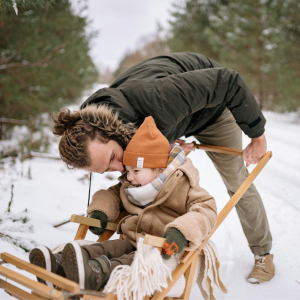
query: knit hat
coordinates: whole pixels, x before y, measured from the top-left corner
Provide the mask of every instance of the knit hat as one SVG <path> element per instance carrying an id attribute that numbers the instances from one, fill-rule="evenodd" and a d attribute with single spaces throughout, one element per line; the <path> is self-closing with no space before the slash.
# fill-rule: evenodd
<path id="1" fill-rule="evenodd" d="M 157 128 L 153 118 L 150 116 L 144 119 L 144 121 L 135 134 L 132 139 L 127 146 L 124 152 L 123 159 L 123 164 L 134 167 L 143 168 L 166 168 L 168 160 L 171 149 L 169 142 Z"/>

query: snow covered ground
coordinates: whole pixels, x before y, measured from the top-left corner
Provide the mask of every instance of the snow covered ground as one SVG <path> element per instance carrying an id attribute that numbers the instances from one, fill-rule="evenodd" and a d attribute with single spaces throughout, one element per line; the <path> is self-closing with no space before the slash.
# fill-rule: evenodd
<path id="1" fill-rule="evenodd" d="M 212 239 L 217 245 L 222 266 L 222 275 L 228 289 L 228 295 L 219 295 L 219 299 L 271 299 L 300 299 L 300 203 L 299 199 L 300 191 L 300 123 L 298 114 L 286 114 L 282 115 L 270 112 L 264 112 L 268 121 L 266 127 L 266 134 L 268 141 L 268 150 L 273 151 L 273 157 L 256 180 L 255 183 L 263 198 L 274 240 L 272 252 L 275 256 L 276 275 L 272 281 L 266 284 L 258 285 L 252 285 L 246 282 L 246 278 L 253 267 L 254 259 L 249 249 L 237 216 L 236 211 L 232 211 L 214 235 Z M 84 214 L 87 206 L 88 190 L 88 184 L 87 173 L 80 171 L 69 171 L 63 163 L 59 160 L 40 158 L 35 158 L 22 163 L 17 159 L 14 164 L 9 158 L 0 168 L 0 252 L 8 252 L 23 259 L 28 261 L 28 251 L 39 245 L 45 245 L 51 248 L 60 243 L 71 241 L 74 237 L 77 228 L 77 224 L 69 224 L 56 228 L 52 226 L 69 219 L 71 214 Z M 209 191 L 216 199 L 220 211 L 229 199 L 220 177 L 203 150 L 197 150 L 189 155 L 200 172 L 200 185 Z M 103 175 L 93 173 L 92 188 L 92 193 L 99 189 L 108 187 L 117 182 L 118 173 L 110 173 Z M 191 299 L 202 299 L 197 286 L 192 290 Z M 0 289 L 0 299 L 14 299 Z M 8 203 L 12 198 L 11 213 L 7 213 Z M 89 233 L 87 239 L 96 241 L 96 237 Z M 22 274 L 26 273 L 8 265 L 4 265 Z M 54 142 L 52 152 L 57 154 L 56 143 Z M 244 135 L 244 147 L 250 141 Z M 8 143 L 2 142 L 0 148 Z"/>

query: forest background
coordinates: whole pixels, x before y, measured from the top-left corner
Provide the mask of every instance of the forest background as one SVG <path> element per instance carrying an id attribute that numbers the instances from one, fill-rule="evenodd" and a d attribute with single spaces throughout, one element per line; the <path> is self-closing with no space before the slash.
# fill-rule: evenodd
<path id="1" fill-rule="evenodd" d="M 261 107 L 267 120 L 266 129 L 269 150 L 273 150 L 273 157 L 255 183 L 263 198 L 274 240 L 272 252 L 275 256 L 276 275 L 269 285 L 251 285 L 245 281 L 253 266 L 253 257 L 250 252 L 236 213 L 230 213 L 214 236 L 219 251 L 224 277 L 229 293 L 219 298 L 230 299 L 299 300 L 300 266 L 299 252 L 300 242 L 295 236 L 299 236 L 300 221 L 299 217 L 300 139 L 300 94 L 299 75 L 300 37 L 299 0 L 247 1 L 191 0 L 0 0 L 0 216 L 0 251 L 7 252 L 28 261 L 28 253 L 37 245 L 45 245 L 51 248 L 59 243 L 73 240 L 77 225 L 67 223 L 72 213 L 81 214 L 85 212 L 89 196 L 100 189 L 106 189 L 117 182 L 118 173 L 94 174 L 89 194 L 89 173 L 82 171 L 70 172 L 60 159 L 58 151 L 58 138 L 51 133 L 51 113 L 67 106 L 74 110 L 94 91 L 109 84 L 126 69 L 143 60 L 158 55 L 180 51 L 200 52 L 222 64 L 239 72 L 249 85 Z M 159 22 L 154 33 L 143 37 L 134 48 L 119 54 L 119 62 L 103 66 L 92 57 L 96 42 L 111 52 L 120 46 L 112 33 L 128 33 L 123 40 L 125 45 L 130 45 L 129 38 L 144 29 L 172 2 L 168 18 L 169 22 Z M 201 185 L 216 198 L 219 212 L 229 199 L 221 178 L 204 152 L 198 151 L 189 154 L 201 175 Z M 97 33 L 91 25 L 91 20 L 85 12 L 90 10 L 102 23 Z M 193 289 L 191 299 L 201 299 L 200 290 Z M 115 46 L 103 41 L 105 29 Z M 13 298 L 0 289 L 0 299 Z M 247 145 L 251 140 L 243 134 L 243 145 Z M 131 32 L 128 26 L 131 21 L 135 26 Z M 95 240 L 90 231 L 87 239 Z M 74 2 L 81 2 L 75 11 Z M 148 18 L 142 14 L 146 11 Z"/>
<path id="2" fill-rule="evenodd" d="M 280 112 L 289 111 L 299 111 L 300 105 L 300 20 L 298 13 L 300 6 L 300 0 L 231 0 L 173 0 L 169 15 L 168 26 L 164 27 L 158 23 L 156 33 L 143 39 L 136 49 L 125 52 L 116 69 L 99 70 L 90 56 L 91 42 L 98 37 L 98 32 L 85 30 L 91 21 L 82 13 L 87 7 L 89 1 L 82 1 L 81 9 L 75 13 L 69 0 L 0 0 L 0 127 L 0 140 L 9 139 L 14 125 L 23 124 L 29 128 L 29 134 L 22 144 L 22 153 L 26 152 L 47 150 L 47 138 L 42 137 L 33 142 L 33 133 L 45 126 L 51 125 L 51 113 L 71 104 L 78 103 L 85 91 L 89 91 L 95 83 L 109 84 L 124 71 L 137 63 L 154 56 L 175 52 L 189 51 L 201 53 L 220 63 L 224 66 L 238 71 L 249 85 L 262 109 Z M 2 158 L 10 154 L 1 152 Z"/>

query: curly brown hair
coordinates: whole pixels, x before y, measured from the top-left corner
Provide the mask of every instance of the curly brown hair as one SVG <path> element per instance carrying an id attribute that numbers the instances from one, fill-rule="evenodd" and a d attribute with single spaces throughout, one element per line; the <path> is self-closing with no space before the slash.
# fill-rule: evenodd
<path id="1" fill-rule="evenodd" d="M 90 154 L 88 150 L 88 143 L 95 140 L 95 139 L 104 144 L 107 144 L 114 136 L 120 138 L 126 145 L 130 141 L 137 129 L 133 123 L 123 124 L 121 120 L 118 119 L 119 114 L 105 105 L 99 107 L 95 106 L 89 106 L 82 110 L 72 112 L 67 108 L 63 108 L 60 113 L 55 113 L 51 116 L 54 123 L 53 133 L 58 136 L 62 136 L 59 143 L 59 150 L 61 159 L 65 162 L 69 169 L 89 167 L 91 163 Z"/>

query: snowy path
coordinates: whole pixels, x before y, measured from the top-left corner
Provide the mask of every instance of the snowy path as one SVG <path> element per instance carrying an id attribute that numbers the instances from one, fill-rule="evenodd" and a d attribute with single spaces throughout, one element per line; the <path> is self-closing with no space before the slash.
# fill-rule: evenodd
<path id="1" fill-rule="evenodd" d="M 269 112 L 264 112 L 267 119 L 266 134 L 268 141 L 268 149 L 274 153 L 272 158 L 255 182 L 264 202 L 273 236 L 273 247 L 272 252 L 275 256 L 276 275 L 270 283 L 261 285 L 252 285 L 246 282 L 246 278 L 253 267 L 253 257 L 247 246 L 247 242 L 235 211 L 231 212 L 224 222 L 213 236 L 213 240 L 217 245 L 222 266 L 222 274 L 229 292 L 225 295 L 219 295 L 219 299 L 242 300 L 262 299 L 267 300 L 279 299 L 283 300 L 300 299 L 300 260 L 299 256 L 300 244 L 300 141 L 300 124 L 294 114 L 282 115 Z M 68 171 L 61 161 L 42 159 L 35 159 L 24 162 L 23 166 L 18 162 L 14 165 L 5 164 L 5 169 L 0 169 L 0 221 L 0 233 L 8 236 L 0 236 L 0 252 L 9 252 L 28 261 L 28 255 L 18 245 L 29 250 L 39 244 L 43 244 L 52 247 L 59 243 L 68 241 L 74 238 L 77 225 L 69 224 L 56 229 L 51 226 L 69 218 L 72 213 L 81 214 L 85 212 L 87 202 L 88 180 L 79 180 L 86 174 L 80 171 L 74 172 Z M 200 171 L 200 185 L 209 191 L 216 199 L 219 212 L 229 199 L 228 195 L 219 175 L 204 152 L 200 150 L 189 155 Z M 101 188 L 106 188 L 115 183 L 118 175 L 110 172 L 109 176 L 93 174 L 92 193 Z M 14 183 L 13 200 L 11 208 L 11 214 L 4 213 L 11 198 L 11 187 Z M 199 290 L 195 286 L 190 299 L 202 299 Z M 0 299 L 14 299 L 0 289 Z M 32 179 L 26 178 L 30 167 Z M 96 240 L 93 235 L 89 234 L 87 239 Z M 250 140 L 244 136 L 244 146 Z M 21 177 L 21 167 L 25 175 Z M 15 244 L 7 242 L 9 240 Z"/>

